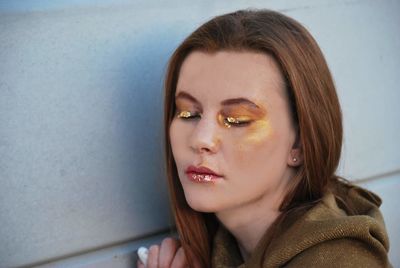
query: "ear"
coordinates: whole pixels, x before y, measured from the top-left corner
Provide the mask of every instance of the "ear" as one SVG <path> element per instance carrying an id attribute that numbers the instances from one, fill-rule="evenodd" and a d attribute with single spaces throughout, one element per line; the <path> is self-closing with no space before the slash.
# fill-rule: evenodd
<path id="1" fill-rule="evenodd" d="M 303 155 L 302 145 L 301 144 L 299 132 L 297 132 L 295 141 L 288 156 L 288 165 L 292 167 L 296 167 L 302 165 L 304 160 Z"/>

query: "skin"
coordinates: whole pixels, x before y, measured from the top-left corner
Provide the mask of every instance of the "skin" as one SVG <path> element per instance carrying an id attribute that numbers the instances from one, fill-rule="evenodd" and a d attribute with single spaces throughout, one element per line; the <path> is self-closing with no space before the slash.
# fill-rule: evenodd
<path id="1" fill-rule="evenodd" d="M 220 51 L 212 54 L 196 51 L 188 55 L 181 68 L 176 91 L 176 101 L 177 113 L 170 126 L 170 137 L 172 149 L 180 180 L 188 203 L 195 211 L 215 213 L 218 219 L 236 238 L 243 257 L 247 260 L 262 235 L 279 215 L 279 208 L 289 183 L 295 172 L 295 167 L 302 163 L 301 149 L 296 146 L 297 134 L 296 129 L 292 121 L 283 78 L 280 70 L 274 59 L 266 54 L 247 51 L 238 52 L 230 51 Z M 197 183 L 189 180 L 185 172 L 189 165 L 206 167 L 223 176 L 211 182 Z"/>
<path id="2" fill-rule="evenodd" d="M 183 249 L 177 240 L 172 238 L 165 238 L 160 245 L 154 245 L 149 248 L 149 253 L 147 266 L 145 266 L 139 259 L 137 262 L 137 268 L 143 268 L 147 267 L 149 268 L 165 268 L 169 267 L 176 268 L 182 268 L 187 266 L 185 255 Z"/>

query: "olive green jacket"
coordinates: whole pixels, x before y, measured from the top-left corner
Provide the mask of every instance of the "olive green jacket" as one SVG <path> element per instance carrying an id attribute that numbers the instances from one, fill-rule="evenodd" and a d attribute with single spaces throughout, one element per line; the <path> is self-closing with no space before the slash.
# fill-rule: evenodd
<path id="1" fill-rule="evenodd" d="M 235 239 L 225 228 L 219 227 L 213 243 L 212 266 L 216 268 L 237 267 L 243 268 L 262 267 L 320 267 L 349 268 L 360 267 L 364 268 L 371 267 L 391 267 L 388 260 L 387 254 L 389 247 L 389 243 L 382 216 L 379 210 L 381 201 L 378 196 L 362 188 L 339 182 L 334 196 L 332 192 L 326 194 L 320 202 L 304 213 L 293 217 L 288 217 L 283 223 L 284 228 L 280 228 L 267 248 L 267 237 L 262 237 L 248 260 L 244 263 Z M 345 207 L 354 207 L 356 211 L 351 212 Z"/>

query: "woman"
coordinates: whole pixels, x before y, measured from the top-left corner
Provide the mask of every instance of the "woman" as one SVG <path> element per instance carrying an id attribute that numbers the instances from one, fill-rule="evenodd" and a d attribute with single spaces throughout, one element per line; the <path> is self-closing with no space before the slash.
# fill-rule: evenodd
<path id="1" fill-rule="evenodd" d="M 382 217 L 379 211 L 380 199 L 376 195 L 346 182 L 334 174 L 339 162 L 342 142 L 342 121 L 339 103 L 330 71 L 316 42 L 303 26 L 294 20 L 279 13 L 267 10 L 246 10 L 219 16 L 204 24 L 183 41 L 170 60 L 165 83 L 165 125 L 167 170 L 171 199 L 180 241 L 166 238 L 160 246 L 151 246 L 147 267 L 388 267 L 388 240 Z"/>

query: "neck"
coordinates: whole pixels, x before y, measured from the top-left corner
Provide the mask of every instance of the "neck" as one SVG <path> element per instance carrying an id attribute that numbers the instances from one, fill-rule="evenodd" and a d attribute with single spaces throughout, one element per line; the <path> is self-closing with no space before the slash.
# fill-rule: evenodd
<path id="1" fill-rule="evenodd" d="M 239 206 L 215 213 L 218 219 L 235 238 L 237 242 L 243 258 L 246 261 L 254 250 L 266 231 L 267 231 L 280 214 L 279 208 L 286 192 L 287 187 L 287 183 L 282 183 L 279 188 L 272 192 L 268 192 L 257 199 L 240 205 Z"/>
<path id="2" fill-rule="evenodd" d="M 259 241 L 263 235 L 280 214 L 279 209 L 279 206 L 272 208 L 268 211 L 261 207 L 255 208 L 243 208 L 243 210 L 217 213 L 216 215 L 219 220 L 232 234 L 235 238 L 237 242 L 243 258 L 247 260 L 256 247 Z"/>

